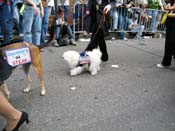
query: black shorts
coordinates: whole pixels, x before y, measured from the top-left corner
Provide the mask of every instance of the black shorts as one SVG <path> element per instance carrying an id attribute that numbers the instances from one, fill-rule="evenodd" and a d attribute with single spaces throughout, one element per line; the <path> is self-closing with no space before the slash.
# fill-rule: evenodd
<path id="1" fill-rule="evenodd" d="M 13 67 L 8 64 L 6 60 L 5 61 L 1 53 L 0 54 L 0 84 L 4 81 L 9 78 L 12 72 L 13 68 Z"/>

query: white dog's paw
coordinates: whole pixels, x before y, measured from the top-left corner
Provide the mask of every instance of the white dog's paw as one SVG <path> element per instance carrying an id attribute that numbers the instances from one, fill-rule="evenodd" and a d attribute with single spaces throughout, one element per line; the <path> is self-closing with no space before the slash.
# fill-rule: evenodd
<path id="1" fill-rule="evenodd" d="M 73 76 L 78 75 L 82 72 L 84 68 L 81 66 L 79 66 L 75 68 L 70 70 L 70 75 Z"/>
<path id="2" fill-rule="evenodd" d="M 31 91 L 31 90 L 30 86 L 29 86 L 22 91 L 25 93 L 27 93 Z"/>
<path id="3" fill-rule="evenodd" d="M 70 75 L 73 76 L 79 75 L 78 74 L 76 69 L 72 69 L 71 71 L 70 69 Z"/>
<path id="4" fill-rule="evenodd" d="M 91 75 L 96 75 L 97 73 L 97 71 L 91 71 Z"/>

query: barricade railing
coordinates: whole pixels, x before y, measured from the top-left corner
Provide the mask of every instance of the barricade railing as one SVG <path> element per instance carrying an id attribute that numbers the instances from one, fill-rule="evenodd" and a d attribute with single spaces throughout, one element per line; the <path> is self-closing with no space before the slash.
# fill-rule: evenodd
<path id="1" fill-rule="evenodd" d="M 87 23 L 86 23 L 85 19 L 87 16 L 85 12 L 86 10 L 87 5 L 85 4 L 74 4 L 73 9 L 73 31 L 74 35 L 77 33 L 81 33 L 85 32 L 85 27 Z"/>
<path id="2" fill-rule="evenodd" d="M 163 15 L 166 11 L 163 10 L 149 9 L 148 8 L 144 9 L 137 7 L 132 7 L 128 9 L 124 7 L 118 7 L 120 8 L 116 8 L 112 9 L 109 15 L 108 30 L 110 32 L 133 32 L 137 33 L 147 32 L 154 33 L 158 32 L 161 33 L 165 33 L 165 25 L 160 24 L 161 19 Z M 86 29 L 85 28 L 88 21 L 87 21 L 84 19 L 88 16 L 85 14 L 85 10 L 87 5 L 85 4 L 75 4 L 73 8 L 73 30 L 74 34 L 78 33 L 82 33 L 86 31 Z"/>
<path id="3" fill-rule="evenodd" d="M 114 8 L 110 13 L 111 20 L 110 24 L 110 28 L 109 31 L 112 32 L 119 32 L 123 31 L 128 32 L 134 32 L 139 31 L 141 30 L 143 32 L 165 32 L 165 25 L 160 24 L 161 19 L 163 15 L 166 11 L 162 10 L 150 9 L 143 9 L 136 7 L 134 7 L 127 9 L 123 7 L 119 7 L 121 8 Z M 132 27 L 130 26 L 131 24 L 132 26 Z"/>

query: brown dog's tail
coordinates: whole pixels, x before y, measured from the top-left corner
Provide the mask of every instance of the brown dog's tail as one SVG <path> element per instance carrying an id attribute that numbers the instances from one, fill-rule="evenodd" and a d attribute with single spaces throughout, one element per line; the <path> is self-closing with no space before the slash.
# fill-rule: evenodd
<path id="1" fill-rule="evenodd" d="M 48 42 L 42 43 L 37 47 L 40 49 L 51 46 L 53 44 L 53 40 L 54 40 L 56 35 L 55 35 L 54 31 L 54 27 L 52 25 L 51 28 L 49 32 L 50 35 L 48 40 L 46 41 Z"/>

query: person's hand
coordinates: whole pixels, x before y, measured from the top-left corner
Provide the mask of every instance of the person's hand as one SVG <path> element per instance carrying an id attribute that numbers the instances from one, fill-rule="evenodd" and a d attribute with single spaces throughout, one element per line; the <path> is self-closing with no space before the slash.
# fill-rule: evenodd
<path id="1" fill-rule="evenodd" d="M 106 13 L 107 15 L 110 10 L 111 9 L 111 5 L 109 4 L 105 6 L 103 12 L 104 10 L 105 15 Z"/>
<path id="2" fill-rule="evenodd" d="M 39 12 L 39 10 L 37 6 L 35 5 L 33 6 L 34 10 L 34 14 L 37 15 Z"/>
<path id="3" fill-rule="evenodd" d="M 42 18 L 44 15 L 44 11 L 43 7 L 42 6 L 40 13 Z"/>
<path id="4" fill-rule="evenodd" d="M 170 10 L 171 5 L 169 4 L 168 3 L 165 7 L 166 10 Z"/>
<path id="5" fill-rule="evenodd" d="M 115 7 L 119 7 L 123 5 L 121 3 L 117 3 L 116 2 Z"/>

